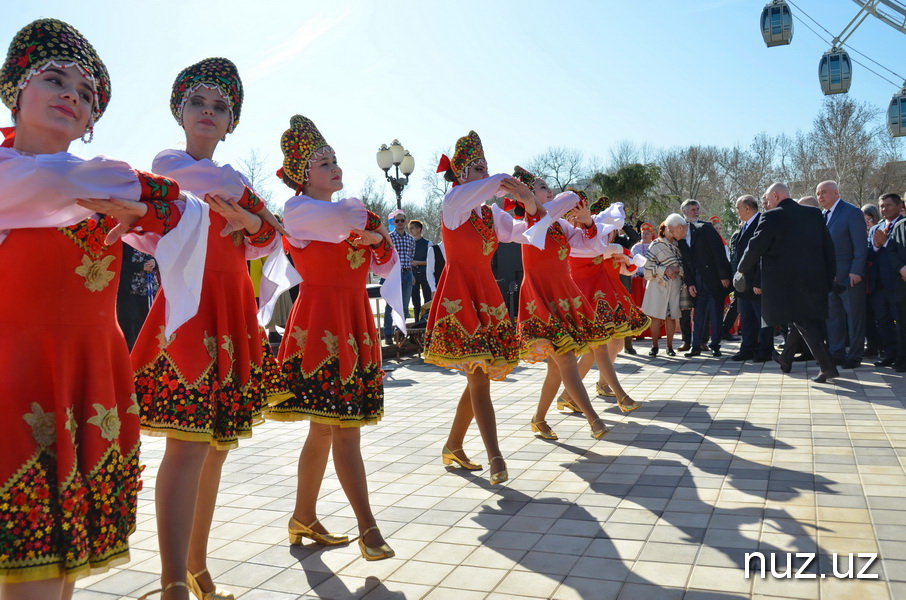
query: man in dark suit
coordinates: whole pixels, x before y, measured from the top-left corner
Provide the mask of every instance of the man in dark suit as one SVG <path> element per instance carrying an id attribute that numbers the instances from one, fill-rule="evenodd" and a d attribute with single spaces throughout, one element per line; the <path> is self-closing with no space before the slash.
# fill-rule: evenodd
<path id="1" fill-rule="evenodd" d="M 906 349 L 906 219 L 901 219 L 894 227 L 890 236 L 890 243 L 888 244 L 890 264 L 896 276 L 897 322 L 897 329 L 900 347 Z M 897 372 L 906 372 L 906 350 L 897 359 L 893 366 Z"/>
<path id="2" fill-rule="evenodd" d="M 897 223 L 903 219 L 901 212 L 904 200 L 896 193 L 888 193 L 881 196 L 878 204 L 882 220 L 870 229 L 868 237 L 868 259 L 871 265 L 869 280 L 871 287 L 870 299 L 875 317 L 880 345 L 883 356 L 874 366 L 883 367 L 893 366 L 901 357 L 906 358 L 903 348 L 899 346 L 896 323 L 898 321 L 897 290 L 899 275 L 891 263 L 891 243 L 890 236 Z"/>
<path id="3" fill-rule="evenodd" d="M 701 356 L 701 344 L 709 322 L 711 326 L 711 341 L 709 345 L 715 358 L 721 356 L 720 348 L 723 330 L 722 325 L 724 300 L 729 292 L 731 272 L 726 252 L 720 236 L 711 223 L 698 221 L 689 225 L 689 235 L 678 243 L 685 259 L 684 266 L 684 280 L 694 300 L 694 307 L 691 346 L 685 357 Z"/>
<path id="4" fill-rule="evenodd" d="M 762 314 L 767 325 L 774 326 L 792 323 L 791 332 L 782 354 L 773 354 L 783 372 L 788 373 L 792 367 L 792 353 L 801 335 L 819 364 L 821 372 L 812 380 L 821 383 L 839 375 L 823 337 L 823 323 L 828 313 L 828 292 L 831 288 L 836 269 L 833 242 L 820 214 L 811 208 L 798 204 L 790 198 L 788 187 L 781 183 L 776 183 L 769 187 L 764 197 L 766 212 L 762 213 L 752 237 L 739 263 L 738 271 L 745 274 L 760 261 L 761 266 Z"/>
<path id="5" fill-rule="evenodd" d="M 867 254 L 865 239 L 865 219 L 860 209 L 841 199 L 837 184 L 833 181 L 824 181 L 818 185 L 816 194 L 823 209 L 824 219 L 835 247 L 836 265 L 835 288 L 829 293 L 828 344 L 835 362 L 846 368 L 855 368 L 860 365 L 864 350 L 865 332 L 865 312 L 866 292 L 863 280 Z M 846 344 L 847 336 L 849 340 L 848 350 Z"/>
<path id="6" fill-rule="evenodd" d="M 761 284 L 760 277 L 761 273 L 760 264 L 756 263 L 751 270 L 744 272 L 747 285 L 744 291 L 735 291 L 735 295 L 740 319 L 742 341 L 739 352 L 731 358 L 735 361 L 753 360 L 757 362 L 765 362 L 771 359 L 773 348 L 773 327 L 762 327 Z M 738 270 L 740 260 L 754 234 L 760 215 L 758 201 L 752 195 L 744 195 L 737 199 L 736 208 L 741 224 L 740 229 L 732 236 L 729 244 L 731 256 L 730 261 L 734 272 Z"/>
<path id="7" fill-rule="evenodd" d="M 686 237 L 687 247 L 691 240 L 691 224 L 700 223 L 699 216 L 701 207 L 698 201 L 694 199 L 685 199 L 681 205 L 680 210 L 683 216 L 690 225 L 687 229 Z M 692 310 L 681 310 L 680 323 L 680 330 L 683 343 L 677 350 L 681 352 L 686 352 L 691 348 L 692 330 Z"/>

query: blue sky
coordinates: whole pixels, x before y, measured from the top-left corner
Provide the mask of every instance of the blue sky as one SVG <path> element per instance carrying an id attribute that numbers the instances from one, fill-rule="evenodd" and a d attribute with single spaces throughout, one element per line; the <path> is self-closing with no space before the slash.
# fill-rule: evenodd
<path id="1" fill-rule="evenodd" d="M 112 101 L 89 147 L 76 142 L 70 150 L 80 155 L 108 154 L 147 170 L 157 151 L 180 145 L 184 137 L 169 112 L 170 85 L 181 68 L 209 56 L 226 56 L 238 65 L 246 90 L 240 125 L 218 148 L 215 159 L 234 164 L 254 148 L 266 157 L 269 172 L 280 166 L 279 137 L 295 112 L 310 117 L 338 152 L 349 196 L 357 193 L 366 177 L 383 178 L 373 156 L 379 145 L 398 138 L 416 158 L 416 171 L 404 199 L 417 202 L 422 194 L 421 177 L 434 153 L 474 128 L 482 138 L 492 171 L 508 171 L 551 146 L 570 146 L 607 162 L 610 148 L 622 140 L 659 147 L 694 144 L 728 146 L 749 143 L 761 130 L 773 135 L 809 128 L 823 101 L 817 78 L 818 59 L 829 46 L 797 22 L 792 45 L 766 49 L 759 31 L 759 17 L 764 2 L 747 0 L 519 1 L 457 3 L 416 0 L 227 1 L 63 2 L 54 1 L 6 3 L 0 23 L 0 40 L 6 45 L 19 28 L 38 17 L 55 17 L 70 22 L 88 37 L 110 69 L 113 87 Z M 905 76 L 906 36 L 870 17 L 848 41 L 849 45 Z M 850 0 L 796 0 L 797 5 L 837 35 L 859 9 Z M 897 88 L 856 65 L 850 96 L 884 109 Z M 274 177 L 272 189 L 278 197 L 288 195 Z"/>

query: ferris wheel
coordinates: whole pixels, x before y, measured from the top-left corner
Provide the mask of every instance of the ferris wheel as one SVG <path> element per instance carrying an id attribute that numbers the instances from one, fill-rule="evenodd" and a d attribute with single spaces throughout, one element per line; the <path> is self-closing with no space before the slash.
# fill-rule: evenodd
<path id="1" fill-rule="evenodd" d="M 871 15 L 900 32 L 906 34 L 906 5 L 898 0 L 852 0 L 859 7 L 859 11 L 841 33 L 833 38 L 830 49 L 823 54 L 819 62 L 819 80 L 823 94 L 828 95 L 849 92 L 853 69 L 851 60 L 843 45 L 856 29 Z M 761 17 L 761 29 L 765 44 L 769 47 L 789 44 L 792 40 L 793 32 L 793 15 L 787 0 L 773 0 L 764 7 Z M 906 136 L 906 81 L 891 100 L 887 112 L 887 129 L 893 137 Z"/>

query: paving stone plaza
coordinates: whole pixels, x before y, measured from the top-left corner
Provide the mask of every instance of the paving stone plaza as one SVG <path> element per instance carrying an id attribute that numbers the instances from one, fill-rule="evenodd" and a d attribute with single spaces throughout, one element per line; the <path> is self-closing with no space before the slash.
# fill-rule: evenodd
<path id="1" fill-rule="evenodd" d="M 611 398 L 592 400 L 612 430 L 604 440 L 593 441 L 583 416 L 551 411 L 547 420 L 561 439 L 547 442 L 530 433 L 529 423 L 545 371 L 544 365 L 521 366 L 504 382 L 492 385 L 502 447 L 511 479 L 500 487 L 488 485 L 488 470 L 471 472 L 441 465 L 440 453 L 465 377 L 410 359 L 387 362 L 385 421 L 363 430 L 362 444 L 374 513 L 397 557 L 373 563 L 362 560 L 356 544 L 327 548 L 315 544 L 290 547 L 285 529 L 294 504 L 297 460 L 308 424 L 268 422 L 227 459 L 211 538 L 209 567 L 217 582 L 243 600 L 351 599 L 386 600 L 621 599 L 906 599 L 906 379 L 889 369 L 841 370 L 842 378 L 818 386 L 806 378 L 817 374 L 816 364 L 796 362 L 791 375 L 781 375 L 778 365 L 730 362 L 738 343 L 724 344 L 724 358 L 649 358 L 644 343 L 638 343 L 639 356 L 621 354 L 616 367 L 628 392 L 644 406 L 622 415 Z M 153 495 L 164 439 L 143 437 L 144 486 L 130 564 L 77 582 L 77 600 L 132 599 L 160 585 Z M 332 532 L 356 534 L 356 523 L 330 464 L 319 502 L 320 519 Z M 488 465 L 474 424 L 464 447 L 474 461 Z M 745 575 L 746 554 L 762 554 L 767 576 L 761 577 L 758 557 L 751 560 L 749 578 Z M 593 391 L 597 372 L 592 370 L 585 382 Z"/>

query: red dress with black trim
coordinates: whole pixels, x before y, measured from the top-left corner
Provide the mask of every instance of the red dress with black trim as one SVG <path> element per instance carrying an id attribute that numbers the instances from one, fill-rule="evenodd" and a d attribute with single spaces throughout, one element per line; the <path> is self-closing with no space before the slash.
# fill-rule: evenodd
<path id="1" fill-rule="evenodd" d="M 612 252 L 591 257 L 571 255 L 568 260 L 571 276 L 581 291 L 592 301 L 596 303 L 596 310 L 602 313 L 610 313 L 614 326 L 611 336 L 616 339 L 637 335 L 645 331 L 650 326 L 650 318 L 635 305 L 629 293 L 620 281 L 621 263 Z"/>
<path id="2" fill-rule="evenodd" d="M 452 369 L 473 373 L 482 370 L 493 380 L 502 380 L 518 363 L 518 343 L 514 326 L 491 268 L 491 261 L 499 241 L 512 241 L 513 218 L 495 206 L 496 211 L 483 203 L 493 197 L 505 175 L 500 174 L 486 179 L 457 186 L 450 190 L 444 200 L 442 234 L 446 265 L 434 294 L 425 333 L 425 362 Z"/>
<path id="3" fill-rule="evenodd" d="M 610 340 L 613 325 L 606 312 L 597 312 L 571 278 L 567 261 L 571 244 L 596 239 L 597 227 L 580 230 L 561 219 L 548 227 L 543 251 L 532 245 L 523 245 L 523 258 L 524 276 L 520 292 L 517 330 L 520 347 L 520 359 L 533 363 L 545 360 L 553 353 L 562 354 L 570 352 L 581 354 Z"/>
<path id="4" fill-rule="evenodd" d="M 61 577 L 71 580 L 128 560 L 128 537 L 135 528 L 136 500 L 139 489 L 139 417 L 126 342 L 116 320 L 116 299 L 122 252 L 121 242 L 106 246 L 104 239 L 117 222 L 111 217 L 94 215 L 67 227 L 12 228 L 0 245 L 0 394 L 4 416 L 0 423 L 0 583 L 16 583 Z M 156 230 L 164 234 L 179 221 L 179 212 L 169 208 L 180 191 L 173 181 L 128 169 L 138 198 L 137 175 L 143 198 L 151 200 L 148 220 L 167 214 Z"/>
<path id="5" fill-rule="evenodd" d="M 303 279 L 297 299 L 291 310 L 277 358 L 294 397 L 270 405 L 267 410 L 268 419 L 283 421 L 311 420 L 316 423 L 338 426 L 342 428 L 376 424 L 384 415 L 383 371 L 381 367 L 380 339 L 366 289 L 370 269 L 383 276 L 397 263 L 395 251 L 387 240 L 376 249 L 354 243 L 356 236 L 349 231 L 354 228 L 375 231 L 381 227 L 381 218 L 369 211 L 356 199 L 346 199 L 338 203 L 330 203 L 299 196 L 288 201 L 284 215 L 286 228 L 290 235 L 290 251 L 295 267 Z M 320 219 L 322 232 L 329 235 L 331 228 L 343 230 L 347 236 L 339 241 L 311 240 Z"/>

